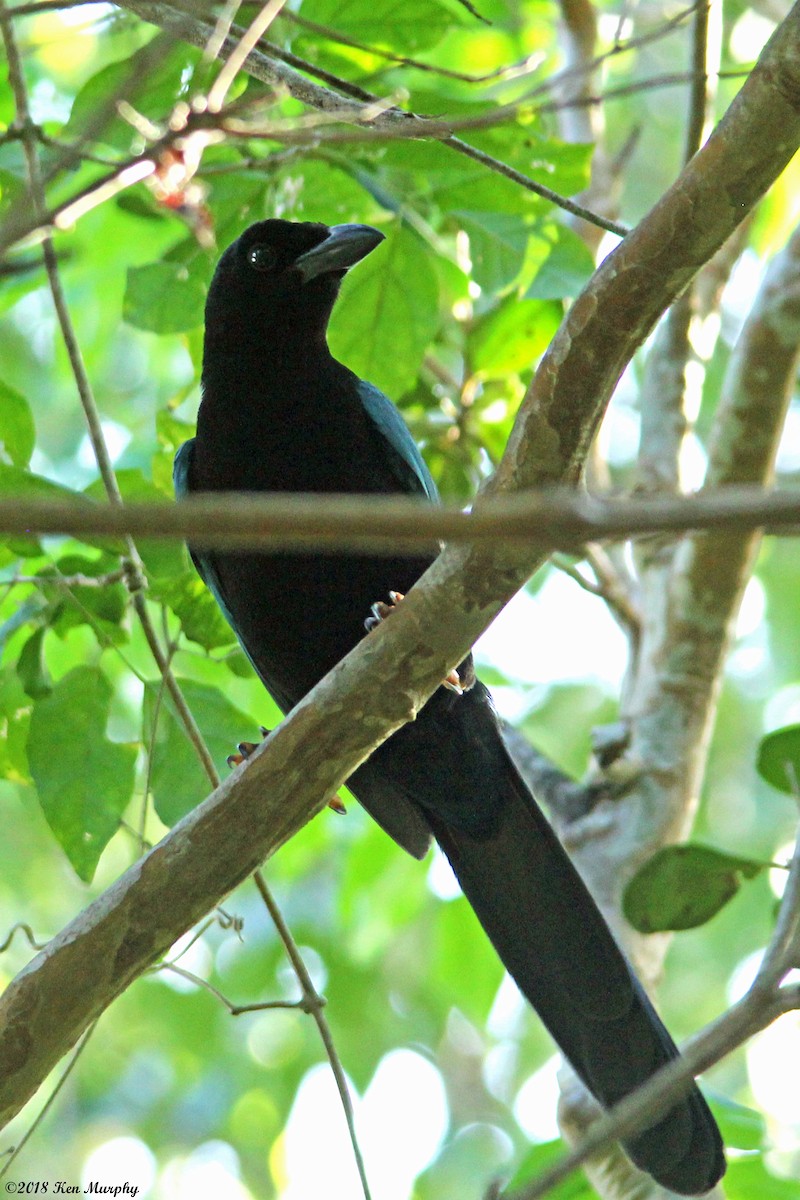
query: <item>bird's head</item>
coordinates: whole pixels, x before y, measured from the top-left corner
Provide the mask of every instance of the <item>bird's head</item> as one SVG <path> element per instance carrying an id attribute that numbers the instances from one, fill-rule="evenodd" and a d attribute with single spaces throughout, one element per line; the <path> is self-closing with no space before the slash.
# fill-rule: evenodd
<path id="1" fill-rule="evenodd" d="M 270 219 L 250 226 L 221 256 L 208 293 L 206 308 L 206 338 L 233 337 L 241 341 L 251 338 L 272 340 L 279 347 L 296 332 L 302 332 L 306 343 L 323 337 L 342 280 L 347 270 L 369 254 L 385 237 L 371 226 L 355 224 L 327 225 Z"/>

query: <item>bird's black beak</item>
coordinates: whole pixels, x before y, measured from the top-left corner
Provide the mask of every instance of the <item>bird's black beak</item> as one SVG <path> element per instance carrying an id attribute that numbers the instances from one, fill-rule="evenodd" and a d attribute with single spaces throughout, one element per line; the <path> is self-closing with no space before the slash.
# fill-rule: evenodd
<path id="1" fill-rule="evenodd" d="M 376 229 L 367 225 L 357 224 L 339 224 L 331 227 L 325 240 L 296 259 L 294 266 L 300 274 L 304 283 L 327 273 L 345 271 L 360 261 L 384 240 L 385 235 Z"/>

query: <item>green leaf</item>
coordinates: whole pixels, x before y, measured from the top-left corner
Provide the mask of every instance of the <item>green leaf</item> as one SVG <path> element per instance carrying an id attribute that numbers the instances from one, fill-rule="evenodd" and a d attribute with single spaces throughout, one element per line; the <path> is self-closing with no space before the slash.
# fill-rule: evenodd
<path id="1" fill-rule="evenodd" d="M 766 735 L 759 744 L 756 763 L 757 770 L 763 779 L 776 789 L 789 794 L 795 794 L 800 786 L 800 724 L 782 727 Z"/>
<path id="2" fill-rule="evenodd" d="M 156 206 L 156 201 L 142 185 L 137 185 L 121 193 L 115 200 L 116 206 L 127 214 L 149 221 L 164 221 L 166 217 L 166 212 Z"/>
<path id="3" fill-rule="evenodd" d="M 77 554 L 62 555 L 53 567 L 47 567 L 38 573 L 43 580 L 54 579 L 52 584 L 45 583 L 42 590 L 50 602 L 51 612 L 48 624 L 62 638 L 68 631 L 81 625 L 87 625 L 113 643 L 118 644 L 127 640 L 127 633 L 121 626 L 127 610 L 128 593 L 122 582 L 107 583 L 101 586 L 74 584 L 67 589 L 56 582 L 58 577 L 82 576 L 96 578 L 115 570 L 119 564 L 115 558 L 107 555 L 93 558 Z"/>
<path id="4" fill-rule="evenodd" d="M 331 322 L 330 339 L 332 352 L 358 375 L 370 381 L 396 400 L 412 387 L 417 377 L 424 353 L 435 334 L 438 322 L 438 284 L 430 259 L 431 251 L 415 234 L 400 225 L 395 225 L 382 246 L 347 276 Z"/>
<path id="5" fill-rule="evenodd" d="M 230 670 L 233 675 L 239 678 L 252 679 L 254 675 L 254 669 L 250 661 L 240 648 L 233 649 L 224 656 L 224 662 L 226 667 Z"/>
<path id="6" fill-rule="evenodd" d="M 589 185 L 591 162 L 595 147 L 590 143 L 567 143 L 560 140 L 543 137 L 532 131 L 527 137 L 515 137 L 506 157 L 513 157 L 513 164 L 519 167 L 524 159 L 524 169 L 538 182 L 563 195 L 574 196 Z M 500 133 L 491 130 L 481 136 L 481 145 Z"/>
<path id="7" fill-rule="evenodd" d="M 532 1146 L 525 1154 L 509 1184 L 508 1192 L 515 1192 L 531 1184 L 541 1174 L 555 1165 L 565 1154 L 568 1148 L 565 1142 L 559 1139 Z M 595 1200 L 596 1194 L 581 1171 L 572 1174 L 553 1189 L 548 1189 L 547 1196 L 553 1200 Z"/>
<path id="8" fill-rule="evenodd" d="M 0 439 L 13 465 L 19 468 L 27 467 L 35 444 L 35 427 L 29 404 L 24 396 L 0 380 Z"/>
<path id="9" fill-rule="evenodd" d="M 79 665 L 57 682 L 51 694 L 34 705 L 28 739 L 28 756 L 31 773 L 46 820 L 80 878 L 86 882 L 91 881 L 101 853 L 119 826 L 120 818 L 132 796 L 136 755 L 136 747 L 108 741 L 106 731 L 112 696 L 112 687 L 98 668 Z"/>
<path id="10" fill-rule="evenodd" d="M 375 169 L 376 183 L 386 197 L 385 205 L 399 211 L 406 204 L 415 206 L 427 213 L 449 214 L 463 208 L 468 197 L 469 212 L 506 213 L 517 214 L 521 223 L 525 215 L 550 210 L 552 206 L 530 191 L 523 190 L 512 180 L 488 170 L 480 163 L 461 155 L 453 155 L 440 143 L 413 142 L 405 139 L 387 144 Z"/>
<path id="11" fill-rule="evenodd" d="M 518 213 L 503 213 L 456 210 L 453 214 L 469 235 L 470 251 L 473 267 L 473 277 L 483 290 L 494 296 L 505 290 L 516 280 L 524 264 L 529 228 Z"/>
<path id="12" fill-rule="evenodd" d="M 75 97 L 69 119 L 61 134 L 66 141 L 79 141 L 104 108 L 109 108 L 109 117 L 103 129 L 92 139 L 128 153 L 138 136 L 130 123 L 117 114 L 115 101 L 124 98 L 139 112 L 157 122 L 168 117 L 183 89 L 183 79 L 188 67 L 199 60 L 200 52 L 179 42 L 171 50 L 165 46 L 157 59 L 146 45 L 125 59 L 105 66 L 86 81 Z M 144 59 L 146 70 L 140 67 Z"/>
<path id="13" fill-rule="evenodd" d="M 780 1178 L 770 1173 L 762 1154 L 758 1154 L 743 1158 L 738 1158 L 730 1162 L 725 1176 L 724 1187 L 727 1200 L 798 1200 L 799 1191 L 797 1179 Z"/>
<path id="14" fill-rule="evenodd" d="M 0 625 L 0 651 L 2 651 L 7 640 L 28 622 L 39 622 L 42 614 L 46 608 L 46 604 L 43 598 L 38 594 L 34 594 L 26 599 L 7 620 Z"/>
<path id="15" fill-rule="evenodd" d="M 639 932 L 646 933 L 693 928 L 708 921 L 736 894 L 741 884 L 740 876 L 749 879 L 770 868 L 770 864 L 724 854 L 712 848 L 696 844 L 686 844 L 666 847 L 656 853 L 635 875 L 626 888 L 623 897 L 623 910 L 627 919 Z"/>
<path id="16" fill-rule="evenodd" d="M 179 619 L 184 635 L 201 646 L 207 651 L 232 644 L 236 641 L 235 635 L 223 616 L 216 601 L 196 572 L 192 569 L 172 578 L 155 581 L 150 589 L 150 596 L 167 605 Z"/>
<path id="17" fill-rule="evenodd" d="M 171 699 L 157 684 L 146 684 L 143 715 L 143 742 L 146 747 L 152 746 L 152 758 L 150 766 L 150 783 L 156 811 L 162 822 L 171 826 L 200 802 L 211 791 L 208 779 L 187 736 L 183 725 L 177 716 Z M 223 776 L 230 772 L 226 761 L 240 740 L 259 740 L 252 718 L 235 708 L 217 688 L 184 679 L 179 684 L 201 730 L 219 772 Z M 275 707 L 265 695 L 265 719 L 270 719 Z"/>
<path id="18" fill-rule="evenodd" d="M 709 1097 L 726 1146 L 743 1150 L 755 1150 L 763 1147 L 767 1136 L 766 1120 L 762 1113 L 738 1103 L 726 1096 L 712 1093 Z"/>
<path id="19" fill-rule="evenodd" d="M 22 687 L 18 674 L 9 665 L 0 670 L 0 779 L 14 783 L 27 784 L 31 782 L 26 753 L 26 745 L 30 719 L 30 702 Z"/>
<path id="20" fill-rule="evenodd" d="M 458 1006 L 469 1019 L 481 1025 L 485 1022 L 503 976 L 503 968 L 488 939 L 482 933 L 475 917 L 466 900 L 460 898 L 441 906 L 436 919 L 436 957 L 431 969 L 440 985 L 450 996 L 457 997 Z"/>
<path id="21" fill-rule="evenodd" d="M 48 695 L 53 691 L 52 680 L 44 658 L 43 647 L 44 639 L 47 629 L 43 626 L 35 631 L 27 640 L 20 653 L 16 669 L 20 680 L 27 695 L 36 701 Z"/>
<path id="22" fill-rule="evenodd" d="M 302 13 L 304 18 L 345 32 L 364 44 L 390 48 L 398 52 L 410 53 L 433 46 L 440 40 L 454 23 L 453 13 L 435 0 L 328 0 L 303 0 Z"/>
<path id="23" fill-rule="evenodd" d="M 550 251 L 535 276 L 525 295 L 535 299 L 556 300 L 577 295 L 591 276 L 595 268 L 593 256 L 584 242 L 569 228 L 553 223 L 554 235 Z"/>
<path id="24" fill-rule="evenodd" d="M 77 493 L 44 477 L 40 476 L 16 466 L 0 463 L 0 499 L 42 499 L 51 500 L 68 499 L 74 502 L 78 497 Z M 0 540 L 12 548 L 22 557 L 32 557 L 42 552 L 38 539 L 16 534 L 3 536 Z"/>
<path id="25" fill-rule="evenodd" d="M 159 443 L 170 450 L 175 451 L 187 440 L 194 436 L 195 426 L 176 417 L 171 407 L 160 409 L 156 414 L 156 433 Z"/>
<path id="26" fill-rule="evenodd" d="M 509 296 L 489 312 L 475 321 L 469 333 L 468 342 L 468 357 L 471 371 L 490 377 L 499 378 L 534 367 L 551 340 L 559 321 L 559 315 L 551 303 Z"/>
<path id="27" fill-rule="evenodd" d="M 180 543 L 140 537 L 137 541 L 137 546 L 149 575 L 170 577 L 185 569 L 185 551 Z M 116 475 L 119 488 L 124 501 L 137 502 L 164 502 L 164 493 L 137 468 L 117 468 Z M 102 481 L 98 479 L 85 489 L 85 495 L 100 501 L 106 496 Z M 115 548 L 118 553 L 124 552 L 124 543 L 118 542 Z M 103 548 L 108 548 L 114 544 L 106 542 Z"/>
<path id="28" fill-rule="evenodd" d="M 138 267 L 128 268 L 122 316 L 130 324 L 140 329 L 160 334 L 184 332 L 199 327 L 203 321 L 206 289 L 201 279 L 193 278 L 185 264 L 171 262 L 160 262 Z"/>

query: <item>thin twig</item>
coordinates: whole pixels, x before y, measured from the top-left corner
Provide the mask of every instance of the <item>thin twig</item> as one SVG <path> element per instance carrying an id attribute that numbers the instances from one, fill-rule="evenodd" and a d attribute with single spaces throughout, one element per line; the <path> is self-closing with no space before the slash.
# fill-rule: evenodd
<path id="1" fill-rule="evenodd" d="M 154 973 L 168 971 L 176 974 L 210 993 L 223 1004 L 231 1016 L 237 1016 L 260 1011 L 293 1009 L 308 1012 L 305 1000 L 291 1001 L 280 1000 L 256 1002 L 240 1005 L 235 1004 L 226 997 L 221 991 L 208 981 L 190 971 L 171 962 L 165 962 L 152 969 Z"/>
<path id="2" fill-rule="evenodd" d="M 139 843 L 141 854 L 148 848 L 145 834 L 152 781 L 155 747 L 162 704 L 166 687 L 165 677 L 161 674 L 152 710 L 150 735 L 145 748 L 145 776 L 143 784 L 141 810 L 139 820 L 139 827 L 136 833 Z M 167 659 L 170 667 L 178 646 L 178 638 L 168 646 Z"/>
<path id="3" fill-rule="evenodd" d="M 357 129 L 352 132 L 351 141 L 372 137 L 436 137 L 454 150 L 478 161 L 486 168 L 499 173 L 591 223 L 597 223 L 596 215 L 569 201 L 562 205 L 563 198 L 497 159 L 451 136 L 454 130 L 492 124 L 516 111 L 520 105 L 513 105 L 487 116 L 448 122 L 429 122 L 397 109 L 387 111 L 372 130 Z M 261 80 L 284 88 L 297 99 L 323 112 L 341 109 L 341 119 L 363 123 L 362 102 L 374 103 L 377 98 L 359 89 L 359 100 L 347 99 L 335 91 L 312 83 L 297 71 L 254 49 L 244 63 L 244 69 Z M 72 220 L 77 219 L 78 206 L 83 199 L 86 212 L 95 193 L 104 197 L 114 194 L 154 170 L 151 156 L 144 155 L 121 165 L 116 171 L 84 189 L 79 195 L 47 212 L 40 221 L 15 211 L 7 221 L 0 249 L 5 249 L 42 227 L 52 227 L 59 217 L 70 211 Z M 215 25 L 197 19 L 187 11 L 153 0 L 125 0 L 124 7 L 205 51 L 215 31 Z M 611 57 L 647 44 L 670 33 L 684 22 L 697 6 L 693 4 L 655 30 L 620 44 L 589 62 L 560 73 L 555 79 L 563 80 L 576 72 L 591 71 Z M 550 90 L 555 80 L 551 79 L 530 92 L 521 105 L 528 108 L 534 96 Z M 354 85 L 332 76 L 328 82 L 341 92 L 352 92 Z M 600 218 L 600 226 L 624 237 L 626 230 L 622 225 L 609 225 Z M 66 161 L 54 164 L 53 170 L 60 170 L 70 164 Z M 237 45 L 229 38 L 225 44 L 232 49 Z M 336 140 L 344 140 L 345 134 L 338 132 Z"/>
<path id="4" fill-rule="evenodd" d="M 620 237 L 625 237 L 629 231 L 626 226 L 603 217 L 536 182 L 514 168 L 458 138 L 450 137 L 444 143 L 491 170 L 510 179 L 525 189 L 543 197 L 569 213 Z"/>
<path id="5" fill-rule="evenodd" d="M 244 33 L 240 37 L 238 43 L 226 61 L 207 97 L 207 107 L 210 112 L 219 112 L 224 104 L 225 98 L 239 71 L 268 28 L 285 4 L 287 0 L 268 0 L 261 10 Z"/>
<path id="6" fill-rule="evenodd" d="M 10 579 L 0 581 L 4 584 L 18 585 L 27 584 L 42 587 L 55 585 L 68 590 L 76 587 L 87 588 L 104 588 L 122 581 L 125 576 L 125 571 L 121 568 L 112 572 L 96 576 L 91 576 L 79 573 L 71 575 L 55 574 L 51 575 L 43 574 L 31 576 L 16 574 Z"/>
<path id="7" fill-rule="evenodd" d="M 381 98 L 362 93 L 358 102 L 314 84 L 290 68 L 254 49 L 245 60 L 245 69 L 260 79 L 287 89 L 289 93 L 323 112 L 338 111 L 341 119 L 354 121 L 359 126 L 367 119 L 375 125 L 375 130 L 355 129 L 350 140 L 405 136 L 418 137 L 437 137 L 456 151 L 472 158 L 486 168 L 504 175 L 524 188 L 560 205 L 564 200 L 567 210 L 590 222 L 595 221 L 595 215 L 540 184 L 496 158 L 451 136 L 455 129 L 481 127 L 505 119 L 518 110 L 517 104 L 492 114 L 446 122 L 426 121 L 392 107 L 379 118 L 363 113 L 363 102 L 385 104 Z M 177 9 L 148 0 L 126 0 L 125 7 L 163 27 L 172 34 L 205 48 L 213 34 L 213 27 Z M 32 232 L 38 226 L 17 219 L 1 244 L 7 246 Z M 107 192 L 124 186 L 119 173 L 98 183 L 104 197 Z M 146 171 L 150 156 L 144 156 L 136 164 L 130 163 L 123 169 L 131 171 L 130 180 L 134 180 L 136 171 Z M 626 230 L 618 224 L 611 227 L 601 219 L 602 227 L 623 236 Z M 67 206 L 46 215 L 51 225 L 64 210 Z M 331 81 L 344 92 L 352 88 L 346 81 Z M 225 45 L 234 52 L 238 44 L 228 39 Z M 345 135 L 339 132 L 336 137 L 341 141 Z"/>
<path id="8" fill-rule="evenodd" d="M 355 1115 L 347 1080 L 323 1009 L 324 1001 L 317 993 L 310 975 L 261 872 L 256 870 L 253 877 L 255 884 L 283 942 L 286 951 L 301 985 L 304 1001 L 316 1024 L 328 1057 L 346 1120 L 352 1148 L 365 1200 L 370 1200 L 370 1190 L 362 1154 L 355 1127 Z"/>
<path id="9" fill-rule="evenodd" d="M 94 1032 L 98 1024 L 99 1018 L 88 1027 L 75 1048 L 61 1076 L 39 1112 L 11 1152 L 0 1170 L 0 1180 L 6 1176 L 9 1170 L 28 1142 L 39 1128 L 60 1094 Z M 12 1191 L 11 1186 L 7 1184 L 7 1190 Z"/>
<path id="10" fill-rule="evenodd" d="M 604 548 L 597 544 L 589 544 L 586 548 L 586 558 L 596 577 L 599 593 L 605 600 L 610 610 L 622 628 L 636 641 L 641 633 L 642 615 L 632 593 L 633 584 L 631 579 L 620 570 Z"/>
<path id="11" fill-rule="evenodd" d="M 709 76 L 708 72 L 709 30 L 711 3 L 721 3 L 721 0 L 708 0 L 707 4 L 699 4 L 694 13 L 692 36 L 692 78 L 689 96 L 689 110 L 685 137 L 684 162 L 688 162 L 702 145 L 709 113 Z"/>
<path id="12" fill-rule="evenodd" d="M 16 922 L 10 929 L 5 939 L 0 945 L 0 954 L 7 952 L 13 942 L 15 935 L 19 932 L 23 934 L 31 947 L 37 951 L 43 949 L 46 943 L 42 943 L 37 940 L 30 925 L 24 922 Z"/>

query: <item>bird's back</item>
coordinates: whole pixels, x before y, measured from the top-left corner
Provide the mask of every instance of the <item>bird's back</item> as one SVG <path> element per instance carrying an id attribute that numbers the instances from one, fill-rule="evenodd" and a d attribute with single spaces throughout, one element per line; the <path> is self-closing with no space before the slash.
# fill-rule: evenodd
<path id="1" fill-rule="evenodd" d="M 187 491 L 315 492 L 329 494 L 422 492 L 397 466 L 397 456 L 364 404 L 356 376 L 332 359 L 312 369 L 297 372 L 289 382 L 278 373 L 266 378 L 248 370 L 248 387 L 229 375 L 222 385 L 208 380 L 187 472 Z M 349 555 L 317 553 L 250 554 L 246 553 L 204 554 L 227 611 L 236 614 L 236 630 L 263 681 L 285 710 L 294 704 L 365 635 L 364 623 L 374 602 L 386 599 L 390 590 L 406 593 L 431 562 L 433 555 Z"/>

